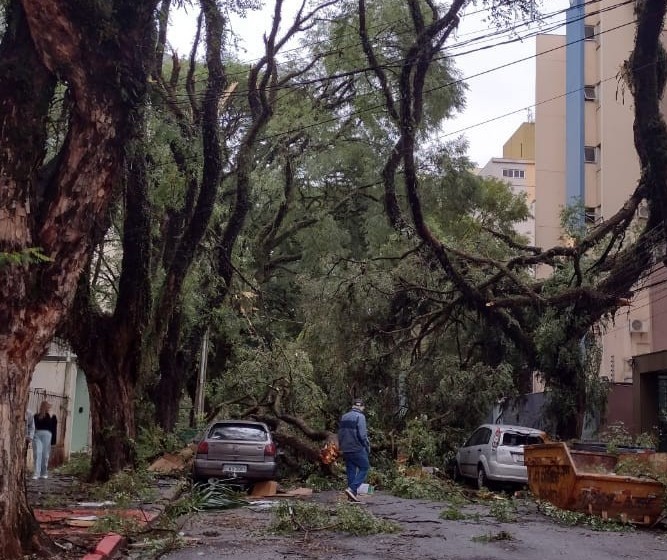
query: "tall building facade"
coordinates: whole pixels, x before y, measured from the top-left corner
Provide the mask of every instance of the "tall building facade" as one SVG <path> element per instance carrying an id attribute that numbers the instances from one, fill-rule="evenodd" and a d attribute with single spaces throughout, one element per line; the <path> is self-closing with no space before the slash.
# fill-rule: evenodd
<path id="1" fill-rule="evenodd" d="M 484 167 L 478 170 L 479 175 L 486 177 L 492 177 L 508 183 L 513 193 L 524 196 L 531 215 L 525 220 L 515 224 L 515 231 L 526 238 L 528 244 L 533 245 L 535 241 L 535 221 L 534 216 L 535 194 L 535 165 L 534 158 L 535 136 L 535 126 L 533 122 L 523 122 L 503 146 L 503 156 L 491 158 Z"/>
<path id="2" fill-rule="evenodd" d="M 591 1 L 571 0 L 566 35 L 541 35 L 536 38 L 535 173 L 536 177 L 535 232 L 536 246 L 549 247 L 566 242 L 561 225 L 561 212 L 567 205 L 584 204 L 585 220 L 591 225 L 616 213 L 635 189 L 639 175 L 639 163 L 633 140 L 633 98 L 620 76 L 622 67 L 632 51 L 635 31 L 634 4 L 608 0 Z M 601 340 L 603 352 L 600 374 L 613 382 L 632 382 L 632 358 L 636 356 L 667 349 L 667 286 L 659 283 L 665 276 L 663 266 L 636 286 L 631 305 L 618 311 L 612 321 L 604 328 Z M 640 222 L 647 218 L 645 208 L 639 208 L 636 219 Z M 546 269 L 537 272 L 546 275 Z"/>

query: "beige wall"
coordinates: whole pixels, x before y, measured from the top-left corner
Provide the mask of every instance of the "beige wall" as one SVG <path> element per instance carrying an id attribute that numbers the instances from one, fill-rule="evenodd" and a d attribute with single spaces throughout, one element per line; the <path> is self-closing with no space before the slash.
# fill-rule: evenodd
<path id="1" fill-rule="evenodd" d="M 599 25 L 602 32 L 594 43 L 596 47 L 597 68 L 593 70 L 591 78 L 600 82 L 599 91 L 599 142 L 601 149 L 600 181 L 603 186 L 600 193 L 603 216 L 608 217 L 614 214 L 625 202 L 629 194 L 634 190 L 639 174 L 638 159 L 634 149 L 633 134 L 633 103 L 632 96 L 623 83 L 618 81 L 617 77 L 623 63 L 628 57 L 633 47 L 635 25 L 625 25 L 634 20 L 633 5 L 618 6 L 617 0 L 604 0 L 599 3 L 601 9 L 615 7 L 586 20 Z M 597 9 L 596 4 L 590 4 L 589 9 Z"/>
<path id="2" fill-rule="evenodd" d="M 588 12 L 613 8 L 586 18 L 586 24 L 596 26 L 599 32 L 594 41 L 587 41 L 585 57 L 585 81 L 587 85 L 597 85 L 597 102 L 587 102 L 585 132 L 587 145 L 600 145 L 600 156 L 597 165 L 586 164 L 586 206 L 599 206 L 602 218 L 609 218 L 620 209 L 636 186 L 639 173 L 638 160 L 633 143 L 633 99 L 623 82 L 618 80 L 619 71 L 633 48 L 635 26 L 626 24 L 634 20 L 633 5 L 619 6 L 617 0 L 603 0 L 586 6 Z M 652 313 L 648 290 L 636 289 L 632 304 L 616 313 L 613 320 L 603 327 L 601 374 L 614 381 L 625 381 L 631 378 L 630 360 L 632 356 L 652 351 L 654 329 L 650 328 Z M 646 327 L 646 332 L 631 332 L 630 323 L 639 319 Z"/>
<path id="3" fill-rule="evenodd" d="M 633 98 L 618 77 L 619 71 L 632 50 L 635 30 L 634 25 L 626 25 L 634 20 L 632 3 L 622 7 L 614 0 L 588 3 L 586 24 L 597 26 L 598 34 L 595 39 L 585 43 L 584 85 L 597 87 L 597 100 L 584 102 L 585 145 L 599 147 L 598 162 L 584 165 L 585 189 L 585 206 L 598 208 L 601 218 L 609 218 L 620 209 L 636 186 L 639 170 L 633 139 Z M 545 247 L 560 243 L 559 213 L 565 198 L 565 100 L 543 102 L 565 93 L 565 48 L 542 55 L 545 51 L 565 44 L 565 37 L 546 35 L 537 37 L 536 94 L 536 239 L 537 245 Z M 630 305 L 621 309 L 607 324 L 601 325 L 602 359 L 600 374 L 616 382 L 630 381 L 632 375 L 631 357 L 667 348 L 667 286 L 644 287 L 667 278 L 667 272 L 662 268 L 635 288 L 635 295 Z M 637 320 L 642 322 L 642 332 L 632 332 L 630 325 Z M 598 15 L 591 12 L 605 8 L 614 8 Z M 543 275 L 549 272 L 541 269 L 538 274 Z"/>
<path id="4" fill-rule="evenodd" d="M 519 160 L 529 160 L 534 161 L 535 155 L 535 124 L 532 122 L 524 122 L 516 130 L 503 146 L 503 158 Z"/>
<path id="5" fill-rule="evenodd" d="M 31 390 L 42 390 L 48 393 L 67 397 L 67 410 L 54 410 L 60 425 L 65 424 L 64 451 L 64 458 L 69 457 L 71 440 L 72 422 L 72 411 L 76 389 L 77 366 L 72 356 L 64 348 L 52 343 L 47 357 L 38 363 L 31 380 Z"/>
<path id="6" fill-rule="evenodd" d="M 478 171 L 479 175 L 485 177 L 493 177 L 509 184 L 514 194 L 524 194 L 526 198 L 526 202 L 531 215 L 528 219 L 515 224 L 515 230 L 520 234 L 526 237 L 530 245 L 534 244 L 535 236 L 535 221 L 533 216 L 535 200 L 535 169 L 534 162 L 520 159 L 500 158 L 492 158 L 483 168 Z M 519 169 L 524 171 L 524 178 L 508 178 L 503 176 L 503 169 Z"/>
<path id="7" fill-rule="evenodd" d="M 536 199 L 535 208 L 535 242 L 537 246 L 546 248 L 561 244 L 560 214 L 565 200 L 565 99 L 564 95 L 565 83 L 565 47 L 565 37 L 561 35 L 539 35 L 536 39 L 537 62 L 536 69 L 535 150 Z"/>

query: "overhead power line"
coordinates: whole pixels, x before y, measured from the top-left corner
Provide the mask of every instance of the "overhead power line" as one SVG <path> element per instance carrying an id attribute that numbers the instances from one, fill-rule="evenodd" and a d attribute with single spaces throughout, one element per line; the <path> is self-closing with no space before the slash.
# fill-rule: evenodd
<path id="1" fill-rule="evenodd" d="M 539 34 L 547 33 L 563 26 L 563 22 L 558 22 L 550 27 L 533 30 L 524 35 L 519 35 L 503 41 L 462 52 L 449 54 L 450 50 L 471 45 L 478 41 L 512 32 L 518 28 L 525 26 L 526 21 L 508 29 L 501 29 L 484 35 L 472 40 L 449 43 L 444 46 L 442 50 L 449 53 L 434 57 L 434 61 L 453 59 L 497 47 L 525 41 Z M 274 91 L 279 90 L 291 91 L 295 87 L 300 87 L 352 77 L 359 74 L 364 74 L 374 69 L 370 67 L 362 67 L 328 76 L 293 82 L 284 85 L 268 88 Z M 618 3 L 589 13 L 571 20 L 573 22 L 579 21 L 585 18 L 620 8 L 634 2 L 636 0 L 624 0 Z M 381 64 L 380 68 L 386 70 L 400 68 L 405 61 L 403 58 Z M 492 72 L 510 65 L 519 63 L 534 57 L 528 57 L 509 62 L 504 65 L 488 69 L 485 73 Z M 562 14 L 573 8 L 567 8 L 554 12 L 544 18 L 548 19 L 556 14 Z M 239 89 L 234 95 L 242 98 L 247 94 L 247 90 Z M 478 75 L 461 78 L 446 85 L 450 86 Z M 322 54 L 329 55 L 339 54 L 340 49 L 333 49 Z M 246 73 L 229 73 L 228 78 L 240 77 Z M 187 104 L 187 94 L 183 93 L 176 96 L 183 98 Z M 590 0 L 586 3 L 595 3 L 600 0 Z M 358 47 L 357 43 L 346 48 Z"/>

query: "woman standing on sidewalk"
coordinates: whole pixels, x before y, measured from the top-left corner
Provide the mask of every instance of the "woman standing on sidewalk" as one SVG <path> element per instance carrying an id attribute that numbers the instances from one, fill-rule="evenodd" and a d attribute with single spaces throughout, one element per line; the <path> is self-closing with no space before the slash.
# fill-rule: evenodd
<path id="1" fill-rule="evenodd" d="M 39 412 L 34 416 L 35 432 L 33 443 L 34 467 L 33 479 L 43 478 L 44 479 L 48 478 L 48 464 L 52 445 L 56 444 L 57 424 L 57 420 L 56 416 L 49 413 L 51 406 L 49 402 L 45 400 L 40 405 Z"/>

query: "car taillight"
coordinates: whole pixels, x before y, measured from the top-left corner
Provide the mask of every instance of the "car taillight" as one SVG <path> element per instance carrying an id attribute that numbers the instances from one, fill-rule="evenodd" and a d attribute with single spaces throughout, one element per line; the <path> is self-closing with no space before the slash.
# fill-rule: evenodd
<path id="1" fill-rule="evenodd" d="M 208 442 L 206 441 L 201 441 L 198 446 L 197 449 L 197 454 L 208 454 L 209 448 Z"/>
<path id="2" fill-rule="evenodd" d="M 264 455 L 267 456 L 275 456 L 276 454 L 276 446 L 274 442 L 266 444 L 266 445 L 264 449 Z"/>

